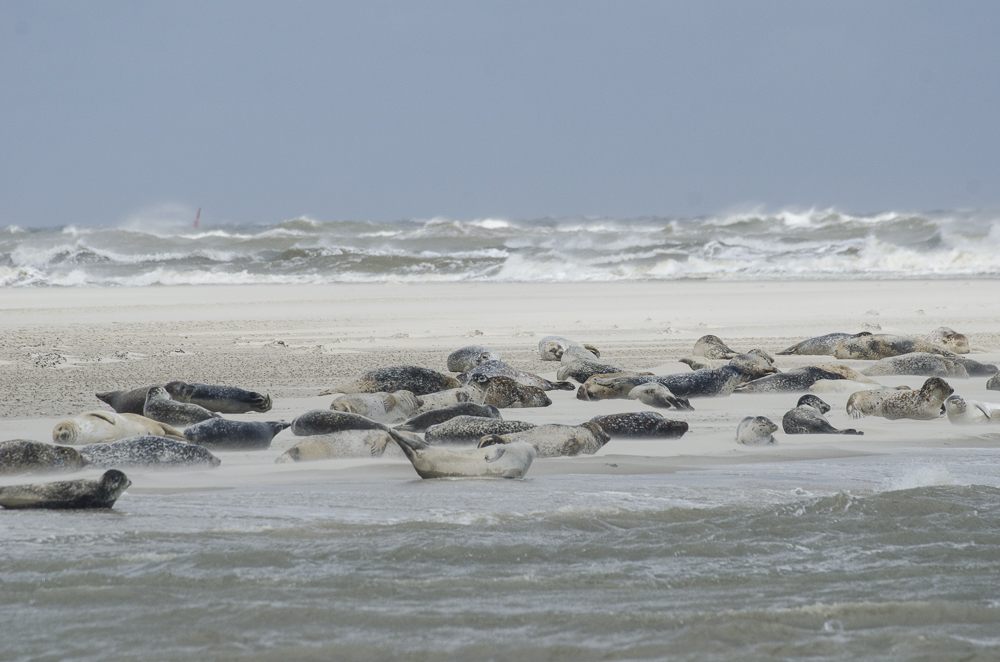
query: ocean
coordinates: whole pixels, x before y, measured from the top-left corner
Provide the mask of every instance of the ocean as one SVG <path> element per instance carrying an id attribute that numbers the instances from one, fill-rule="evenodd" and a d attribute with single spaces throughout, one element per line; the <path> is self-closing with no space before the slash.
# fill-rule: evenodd
<path id="1" fill-rule="evenodd" d="M 571 218 L 522 221 L 497 219 L 459 220 L 440 219 L 388 222 L 320 221 L 303 217 L 266 226 L 202 224 L 195 229 L 189 219 L 151 216 L 112 227 L 65 227 L 27 230 L 13 225 L 0 231 L 0 286 L 121 286 L 278 283 L 299 284 L 460 281 L 581 282 L 688 279 L 805 279 L 992 278 L 1000 276 L 1000 212 L 962 210 L 930 213 L 887 212 L 868 216 L 844 214 L 830 209 L 796 212 L 728 214 L 694 218 Z"/>

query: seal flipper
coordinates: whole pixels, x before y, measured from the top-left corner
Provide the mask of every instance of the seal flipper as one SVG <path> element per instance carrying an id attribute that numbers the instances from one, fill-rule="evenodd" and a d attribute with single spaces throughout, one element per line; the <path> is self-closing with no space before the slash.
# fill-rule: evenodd
<path id="1" fill-rule="evenodd" d="M 504 454 L 506 450 L 503 445 L 498 445 L 494 446 L 490 446 L 490 451 L 486 455 L 484 459 L 489 463 L 499 460 Z"/>

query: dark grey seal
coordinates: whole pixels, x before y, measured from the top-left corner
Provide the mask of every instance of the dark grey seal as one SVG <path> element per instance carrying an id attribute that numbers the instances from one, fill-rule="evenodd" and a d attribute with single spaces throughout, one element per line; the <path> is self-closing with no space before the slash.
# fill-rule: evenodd
<path id="1" fill-rule="evenodd" d="M 806 394 L 799 399 L 795 408 L 785 413 L 782 419 L 782 429 L 787 434 L 831 434 L 864 435 L 862 431 L 851 429 L 838 430 L 830 424 L 824 416 L 832 407 L 814 394 Z"/>
<path id="2" fill-rule="evenodd" d="M 737 393 L 752 392 L 793 392 L 806 391 L 817 381 L 825 379 L 831 380 L 844 379 L 842 375 L 813 366 L 805 366 L 782 373 L 771 375 L 754 380 L 742 385 L 735 389 Z"/>
<path id="3" fill-rule="evenodd" d="M 149 389 L 146 398 L 146 403 L 143 410 L 143 416 L 168 425 L 183 427 L 213 418 L 219 417 L 220 415 L 195 404 L 178 402 L 172 399 L 164 387 L 154 387 Z"/>
<path id="4" fill-rule="evenodd" d="M 285 421 L 253 422 L 236 421 L 220 418 L 213 418 L 189 427 L 182 433 L 189 442 L 215 450 L 263 450 L 269 448 L 274 436 L 291 425 Z"/>
<path id="5" fill-rule="evenodd" d="M 203 446 L 151 435 L 144 435 L 113 442 L 89 444 L 81 449 L 80 453 L 96 468 L 128 468 L 132 467 L 165 468 L 204 466 L 215 467 L 222 462 Z"/>
<path id="6" fill-rule="evenodd" d="M 866 331 L 857 334 L 843 333 L 831 333 L 821 336 L 810 338 L 777 353 L 779 355 L 833 355 L 835 347 L 841 342 L 848 339 L 872 334 Z"/>
<path id="7" fill-rule="evenodd" d="M 585 382 L 594 375 L 611 374 L 626 372 L 620 368 L 611 364 L 606 364 L 588 360 L 576 360 L 562 365 L 557 371 L 557 379 L 573 379 L 581 383 Z"/>
<path id="8" fill-rule="evenodd" d="M 552 401 L 542 389 L 537 387 L 524 385 L 509 377 L 497 377 L 489 378 L 484 375 L 477 375 L 477 382 L 485 391 L 484 404 L 492 405 L 500 409 L 509 408 L 544 407 L 551 405 Z"/>
<path id="9" fill-rule="evenodd" d="M 680 438 L 690 429 L 687 422 L 670 420 L 655 412 L 644 411 L 623 413 L 594 417 L 589 421 L 600 426 L 612 439 L 619 438 Z"/>
<path id="10" fill-rule="evenodd" d="M 110 406 L 118 413 L 130 413 L 139 415 L 143 415 L 146 398 L 149 389 L 154 387 L 154 385 L 123 391 L 112 391 L 100 393 L 94 393 L 96 397 Z"/>
<path id="11" fill-rule="evenodd" d="M 124 491 L 130 486 L 131 482 L 123 472 L 116 470 L 109 470 L 98 480 L 83 479 L 79 480 L 0 487 L 0 506 L 11 509 L 41 508 L 46 509 L 80 509 L 111 508 Z"/>
<path id="12" fill-rule="evenodd" d="M 174 381 L 166 384 L 165 388 L 172 398 L 178 402 L 195 404 L 214 412 L 233 414 L 253 412 L 268 412 L 272 407 L 272 401 L 269 395 L 228 386 L 210 385 L 199 383 L 188 383 L 181 381 Z"/>
<path id="13" fill-rule="evenodd" d="M 392 432 L 388 426 L 370 419 L 359 414 L 334 410 L 315 409 L 304 413 L 295 418 L 291 425 L 292 433 L 297 436 L 307 436 L 328 434 L 345 430 L 380 430 Z"/>
<path id="14" fill-rule="evenodd" d="M 468 416 L 500 419 L 501 415 L 498 409 L 491 405 L 481 405 L 469 402 L 465 402 L 447 407 L 426 412 L 410 419 L 400 425 L 396 426 L 397 430 L 419 433 L 424 432 L 430 427 L 442 423 L 458 416 Z"/>
<path id="15" fill-rule="evenodd" d="M 494 418 L 487 418 L 471 416 L 458 416 L 447 421 L 427 428 L 424 439 L 429 443 L 474 443 L 479 441 L 484 435 L 517 433 L 527 431 L 537 426 L 533 424 L 520 421 L 506 421 Z"/>
<path id="16" fill-rule="evenodd" d="M 678 373 L 667 375 L 606 378 L 596 378 L 589 380 L 579 387 L 576 397 L 581 400 L 620 399 L 627 398 L 632 389 L 640 385 L 654 382 L 666 386 L 675 397 L 680 398 L 728 396 L 740 385 L 750 381 L 750 375 L 740 367 L 735 365 L 727 365 L 713 369 L 702 369 L 687 373 Z"/>
<path id="17" fill-rule="evenodd" d="M 986 388 L 987 390 L 991 390 L 1000 391 L 1000 374 L 995 374 L 991 379 L 987 381 Z"/>
<path id="18" fill-rule="evenodd" d="M 455 378 L 430 369 L 414 366 L 405 365 L 379 368 L 364 373 L 356 377 L 340 380 L 319 395 L 326 395 L 336 393 L 364 393 L 393 392 L 401 390 L 409 391 L 415 395 L 420 396 L 445 390 L 462 387 L 461 383 Z"/>
<path id="19" fill-rule="evenodd" d="M 79 470 L 87 465 L 87 461 L 75 448 L 30 440 L 17 439 L 0 442 L 0 475 L 6 475 L 26 473 L 65 473 Z"/>
<path id="20" fill-rule="evenodd" d="M 472 370 L 483 363 L 490 360 L 500 360 L 500 354 L 488 347 L 477 345 L 472 345 L 461 348 L 451 353 L 447 358 L 446 362 L 448 371 L 459 373 L 463 373 Z"/>
<path id="21" fill-rule="evenodd" d="M 459 376 L 459 380 L 466 384 L 477 382 L 482 378 L 507 377 L 512 379 L 523 385 L 536 387 L 545 390 L 575 390 L 575 385 L 566 381 L 559 381 L 553 382 L 534 374 L 517 369 L 501 361 L 491 360 L 482 363 L 470 371 Z"/>
<path id="22" fill-rule="evenodd" d="M 957 355 L 954 360 L 964 366 L 968 374 L 974 377 L 989 376 L 997 374 L 1000 369 L 997 365 L 983 363 Z"/>

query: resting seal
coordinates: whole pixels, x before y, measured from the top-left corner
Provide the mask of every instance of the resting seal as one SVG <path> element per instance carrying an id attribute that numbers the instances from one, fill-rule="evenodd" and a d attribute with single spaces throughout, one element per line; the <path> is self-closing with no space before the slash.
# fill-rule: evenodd
<path id="1" fill-rule="evenodd" d="M 0 506 L 12 509 L 36 508 L 61 509 L 111 508 L 124 491 L 132 484 L 122 471 L 109 470 L 98 480 L 80 480 L 0 487 Z"/>
<path id="2" fill-rule="evenodd" d="M 834 348 L 834 357 L 841 359 L 857 359 L 876 360 L 916 352 L 921 352 L 951 356 L 955 356 L 952 352 L 926 341 L 903 336 L 887 334 L 875 334 L 854 337 L 841 342 Z"/>
<path id="3" fill-rule="evenodd" d="M 390 428 L 386 425 L 372 420 L 361 415 L 347 412 L 317 409 L 305 412 L 294 419 L 291 426 L 292 433 L 297 436 L 307 436 L 327 434 L 344 430 L 381 430 L 390 433 Z"/>
<path id="4" fill-rule="evenodd" d="M 632 389 L 640 385 L 650 383 L 658 383 L 668 388 L 678 398 L 729 396 L 738 386 L 749 381 L 749 375 L 738 366 L 727 365 L 720 368 L 699 370 L 689 373 L 680 373 L 658 376 L 619 377 L 606 379 L 597 377 L 589 380 L 579 387 L 576 398 L 584 400 L 615 399 L 627 398 Z"/>
<path id="5" fill-rule="evenodd" d="M 477 345 L 472 345 L 461 348 L 451 353 L 447 358 L 447 369 L 451 372 L 461 373 L 469 371 L 473 369 L 486 361 L 493 360 L 500 361 L 500 355 L 495 351 L 489 347 Z"/>
<path id="6" fill-rule="evenodd" d="M 792 392 L 807 391 L 817 380 L 829 380 L 842 379 L 841 375 L 813 366 L 805 366 L 781 373 L 760 378 L 740 386 L 736 388 L 736 392 L 742 393 L 779 392 Z"/>
<path id="7" fill-rule="evenodd" d="M 716 336 L 712 335 L 707 335 L 698 339 L 695 344 L 692 353 L 695 356 L 702 356 L 711 359 L 730 359 L 738 353 L 726 346 L 724 342 Z"/>
<path id="8" fill-rule="evenodd" d="M 196 383 L 186 383 L 182 381 L 168 382 L 164 387 L 174 400 L 184 403 L 196 404 L 210 411 L 231 414 L 258 412 L 264 413 L 272 409 L 272 401 L 269 395 L 249 391 L 234 387 Z"/>
<path id="9" fill-rule="evenodd" d="M 990 403 L 974 400 L 967 400 L 957 395 L 951 395 L 944 401 L 944 405 L 948 419 L 951 423 L 960 425 L 971 424 L 1000 423 L 1000 404 Z"/>
<path id="10" fill-rule="evenodd" d="M 538 344 L 540 359 L 544 361 L 561 361 L 564 355 L 569 350 L 575 350 L 570 354 L 575 358 L 581 358 L 595 360 L 600 358 L 600 353 L 593 345 L 583 344 L 562 337 L 554 336 L 548 336 L 541 340 Z M 587 354 L 591 354 L 588 358 Z"/>
<path id="11" fill-rule="evenodd" d="M 687 422 L 665 419 L 660 413 L 645 411 L 623 413 L 594 417 L 589 421 L 597 424 L 612 438 L 680 438 L 688 431 L 689 427 Z"/>
<path id="12" fill-rule="evenodd" d="M 521 421 L 507 421 L 496 418 L 488 418 L 464 415 L 452 418 L 444 422 L 428 427 L 425 433 L 425 439 L 428 443 L 439 444 L 452 444 L 477 443 L 484 435 L 522 432 L 537 427 L 533 424 Z"/>
<path id="13" fill-rule="evenodd" d="M 110 406 L 118 413 L 122 414 L 127 413 L 142 415 L 145 404 L 146 396 L 150 388 L 154 386 L 140 387 L 125 391 L 112 391 L 100 393 L 94 393 L 96 397 Z"/>
<path id="14" fill-rule="evenodd" d="M 183 427 L 209 419 L 219 417 L 219 414 L 210 411 L 196 404 L 182 403 L 173 400 L 164 387 L 154 387 L 149 389 L 143 412 L 144 417 L 170 425 Z"/>
<path id="15" fill-rule="evenodd" d="M 782 419 L 782 429 L 787 434 L 836 434 L 863 435 L 863 433 L 853 429 L 838 430 L 829 423 L 823 415 L 830 411 L 830 405 L 814 395 L 804 395 L 798 400 L 796 408 L 785 413 Z"/>
<path id="16" fill-rule="evenodd" d="M 100 468 L 125 468 L 134 467 L 167 468 L 201 466 L 216 467 L 222 462 L 208 450 L 202 446 L 156 436 L 145 435 L 108 443 L 98 443 L 85 446 L 79 451 L 93 467 Z"/>
<path id="17" fill-rule="evenodd" d="M 396 426 L 397 430 L 419 433 L 425 432 L 431 426 L 440 424 L 458 416 L 466 416 L 501 419 L 501 415 L 498 409 L 491 405 L 482 405 L 466 402 L 420 414 L 410 419 L 403 424 Z"/>
<path id="18" fill-rule="evenodd" d="M 988 390 L 995 390 L 1000 391 L 1000 372 L 999 374 L 994 375 L 991 379 L 987 381 L 986 388 Z"/>
<path id="19" fill-rule="evenodd" d="M 78 450 L 68 446 L 59 446 L 43 442 L 19 439 L 0 442 L 0 475 L 6 475 L 26 473 L 64 473 L 80 470 L 89 463 L 80 454 Z"/>
<path id="20" fill-rule="evenodd" d="M 737 428 L 736 441 L 739 443 L 749 445 L 762 445 L 775 444 L 776 440 L 772 434 L 779 427 L 766 417 L 760 416 L 755 417 L 749 416 L 742 419 Z"/>
<path id="21" fill-rule="evenodd" d="M 574 360 L 560 366 L 556 373 L 557 379 L 561 380 L 572 379 L 582 383 L 594 375 L 600 375 L 616 373 L 643 374 L 653 374 L 651 373 L 639 373 L 628 371 L 624 371 L 616 366 L 588 360 Z"/>
<path id="22" fill-rule="evenodd" d="M 569 382 L 563 381 L 552 382 L 539 376 L 515 368 L 501 361 L 486 361 L 470 371 L 459 376 L 459 380 L 467 384 L 470 383 L 481 382 L 483 377 L 490 379 L 497 377 L 508 377 L 523 385 L 535 387 L 544 390 L 575 390 L 575 386 Z"/>
<path id="23" fill-rule="evenodd" d="M 470 384 L 462 387 L 421 396 L 422 406 L 414 412 L 415 415 L 466 402 L 477 404 L 482 404 L 486 396 L 485 388 L 479 384 Z"/>
<path id="24" fill-rule="evenodd" d="M 393 393 L 365 393 L 341 395 L 334 399 L 330 406 L 331 410 L 356 413 L 376 421 L 388 424 L 395 424 L 406 420 L 423 405 L 423 401 L 408 391 L 397 391 Z"/>
<path id="25" fill-rule="evenodd" d="M 274 436 L 291 425 L 285 421 L 255 422 L 236 421 L 220 418 L 213 418 L 189 427 L 183 433 L 187 441 L 215 450 L 261 450 L 269 448 Z"/>
<path id="26" fill-rule="evenodd" d="M 385 455 L 402 455 L 395 445 L 390 443 L 393 438 L 389 433 L 381 430 L 358 430 L 344 430 L 328 434 L 307 436 L 275 460 L 275 463 L 287 463 L 342 458 L 360 458 L 381 457 Z"/>
<path id="27" fill-rule="evenodd" d="M 536 451 L 530 444 L 523 442 L 466 450 L 456 450 L 437 448 L 415 439 L 396 438 L 396 442 L 421 478 L 493 477 L 504 478 L 523 478 L 536 456 Z"/>
<path id="28" fill-rule="evenodd" d="M 815 382 L 808 390 L 812 393 L 852 393 L 864 390 L 871 390 L 885 388 L 879 384 L 868 380 L 864 382 L 855 381 L 847 379 L 840 379 L 832 380 L 822 379 Z"/>
<path id="29" fill-rule="evenodd" d="M 463 385 L 455 378 L 430 369 L 414 366 L 405 365 L 379 368 L 364 373 L 356 377 L 340 380 L 330 389 L 323 391 L 319 395 L 328 395 L 336 393 L 367 393 L 390 392 L 405 390 L 419 396 L 455 388 L 459 388 Z"/>
<path id="30" fill-rule="evenodd" d="M 777 353 L 779 355 L 833 355 L 836 347 L 843 341 L 852 338 L 873 335 L 869 332 L 865 331 L 857 334 L 843 333 L 831 333 L 821 336 L 810 338 Z"/>
<path id="31" fill-rule="evenodd" d="M 75 444 L 84 444 L 113 441 L 133 436 L 148 434 L 183 440 L 183 434 L 171 426 L 136 414 L 121 414 L 103 411 L 85 413 L 64 421 L 57 423 L 53 430 L 53 439 L 54 443 Z"/>
<path id="32" fill-rule="evenodd" d="M 556 425 L 545 425 L 534 427 L 526 431 L 506 434 L 493 434 L 483 436 L 479 443 L 480 448 L 498 444 L 508 444 L 525 441 L 531 444 L 540 458 L 583 455 L 592 455 L 602 448 L 611 438 L 598 424 L 587 422 L 578 426 Z"/>
<path id="33" fill-rule="evenodd" d="M 662 408 L 673 408 L 679 410 L 687 410 L 689 411 L 694 409 L 687 399 L 675 397 L 668 388 L 661 384 L 653 382 L 636 386 L 628 392 L 627 399 L 636 400 L 653 407 Z"/>
<path id="34" fill-rule="evenodd" d="M 905 375 L 945 377 L 967 379 L 969 374 L 964 366 L 958 361 L 944 355 L 918 352 L 884 358 L 861 371 L 865 376 Z"/>
<path id="35" fill-rule="evenodd" d="M 531 386 L 526 386 L 508 377 L 498 377 L 488 378 L 480 374 L 477 378 L 479 386 L 485 389 L 486 394 L 483 403 L 502 409 L 507 408 L 544 407 L 551 405 L 552 401 L 542 389 Z"/>
<path id="36" fill-rule="evenodd" d="M 942 326 L 930 332 L 924 339 L 925 341 L 945 348 L 957 354 L 966 354 L 970 353 L 970 347 L 967 337 L 962 334 L 957 332 L 950 328 Z"/>
<path id="37" fill-rule="evenodd" d="M 942 415 L 942 403 L 954 390 L 941 378 L 933 377 L 926 380 L 922 387 L 918 390 L 879 389 L 854 393 L 847 400 L 846 411 L 854 418 L 860 418 L 864 416 L 878 416 L 893 420 L 905 418 L 920 420 L 932 420 Z"/>

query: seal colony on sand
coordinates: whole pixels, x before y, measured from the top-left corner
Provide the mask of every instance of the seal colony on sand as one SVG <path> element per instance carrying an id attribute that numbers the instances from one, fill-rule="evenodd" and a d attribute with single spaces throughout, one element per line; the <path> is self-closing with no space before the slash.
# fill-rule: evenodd
<path id="1" fill-rule="evenodd" d="M 847 413 L 854 418 L 860 418 L 866 416 L 876 416 L 894 420 L 905 418 L 920 420 L 932 420 L 942 415 L 942 406 L 946 398 L 953 393 L 953 389 L 941 378 L 933 377 L 926 380 L 919 390 L 882 389 L 859 392 L 851 395 L 846 404 Z"/>
<path id="2" fill-rule="evenodd" d="M 839 430 L 830 424 L 824 416 L 831 409 L 829 404 L 814 395 L 803 395 L 798 401 L 795 408 L 785 413 L 782 419 L 782 430 L 787 434 L 835 434 L 862 435 L 865 433 L 852 429 Z"/>
<path id="3" fill-rule="evenodd" d="M 687 422 L 666 419 L 658 412 L 630 412 L 593 417 L 590 421 L 600 426 L 612 439 L 619 438 L 680 438 L 688 431 L 689 427 Z"/>
<path id="4" fill-rule="evenodd" d="M 65 473 L 80 470 L 88 464 L 87 459 L 83 457 L 77 449 L 67 446 L 60 446 L 48 443 L 22 439 L 0 442 L 0 475 L 6 475 L 26 473 Z"/>
<path id="5" fill-rule="evenodd" d="M 217 413 L 210 411 L 196 404 L 178 402 L 172 399 L 164 387 L 154 387 L 149 389 L 143 411 L 145 417 L 174 426 L 185 427 L 211 418 L 220 417 Z"/>
<path id="6" fill-rule="evenodd" d="M 220 418 L 213 418 L 189 427 L 183 433 L 185 439 L 191 443 L 200 445 L 210 449 L 221 450 L 263 450 L 269 448 L 274 436 L 291 425 L 285 421 L 253 422 L 236 421 Z"/>
<path id="7" fill-rule="evenodd" d="M 368 371 L 356 377 L 337 381 L 332 388 L 321 392 L 320 395 L 328 395 L 338 393 L 375 393 L 382 392 L 409 391 L 418 397 L 428 394 L 461 387 L 461 383 L 455 378 L 431 369 L 408 365 L 378 368 Z"/>
<path id="8" fill-rule="evenodd" d="M 408 420 L 404 424 L 396 426 L 397 430 L 419 433 L 425 432 L 429 427 L 445 422 L 459 416 L 468 416 L 498 419 L 502 418 L 498 409 L 491 405 L 482 405 L 466 402 L 420 414 Z"/>
<path id="9" fill-rule="evenodd" d="M 512 479 L 523 477 L 537 455 L 531 444 L 520 442 L 467 450 L 453 450 L 434 447 L 415 439 L 396 438 L 396 442 L 421 478 L 427 479 L 440 478 L 469 478 L 492 477 Z"/>
<path id="10" fill-rule="evenodd" d="M 104 411 L 97 411 L 84 413 L 70 419 L 61 421 L 54 427 L 52 436 L 54 443 L 73 444 L 85 444 L 114 441 L 132 436 L 148 434 L 176 439 L 184 440 L 183 434 L 172 426 L 135 414 L 122 414 Z"/>
<path id="11" fill-rule="evenodd" d="M 748 416 L 741 420 L 737 427 L 736 442 L 747 445 L 767 445 L 776 443 L 773 433 L 779 428 L 769 419 L 762 416 Z"/>
<path id="12" fill-rule="evenodd" d="M 181 381 L 174 381 L 167 383 L 164 387 L 174 400 L 184 403 L 194 404 L 214 412 L 232 414 L 255 412 L 265 413 L 272 408 L 272 401 L 269 395 L 263 394 L 234 387 L 196 383 L 188 383 Z"/>
<path id="13" fill-rule="evenodd" d="M 78 509 L 111 508 L 132 482 L 119 470 L 109 470 L 97 480 L 82 479 L 78 480 L 0 487 L 0 506 L 11 509 L 41 508 L 46 509 Z"/>
<path id="14" fill-rule="evenodd" d="M 520 441 L 526 441 L 534 447 L 538 456 L 543 458 L 564 456 L 591 455 L 597 452 L 610 440 L 610 436 L 598 424 L 587 422 L 577 426 L 573 426 L 553 424 L 538 426 L 522 432 L 486 435 L 478 442 L 480 448 L 496 444 L 508 444 Z"/>
<path id="15" fill-rule="evenodd" d="M 452 444 L 477 443 L 484 435 L 514 433 L 526 431 L 536 427 L 536 424 L 520 421 L 502 420 L 498 418 L 488 418 L 462 415 L 452 418 L 442 423 L 427 427 L 425 434 L 425 439 L 428 443 L 441 444 L 448 443 Z"/>
<path id="16" fill-rule="evenodd" d="M 94 468 L 126 468 L 137 467 L 160 468 L 192 467 L 196 466 L 211 467 L 219 466 L 221 461 L 203 446 L 155 436 L 145 435 L 108 443 L 91 444 L 82 448 L 80 452 Z"/>
<path id="17" fill-rule="evenodd" d="M 951 395 L 944 402 L 947 417 L 951 423 L 961 425 L 995 423 L 1000 423 L 1000 403 L 989 403 L 975 400 L 967 399 L 957 395 Z"/>

